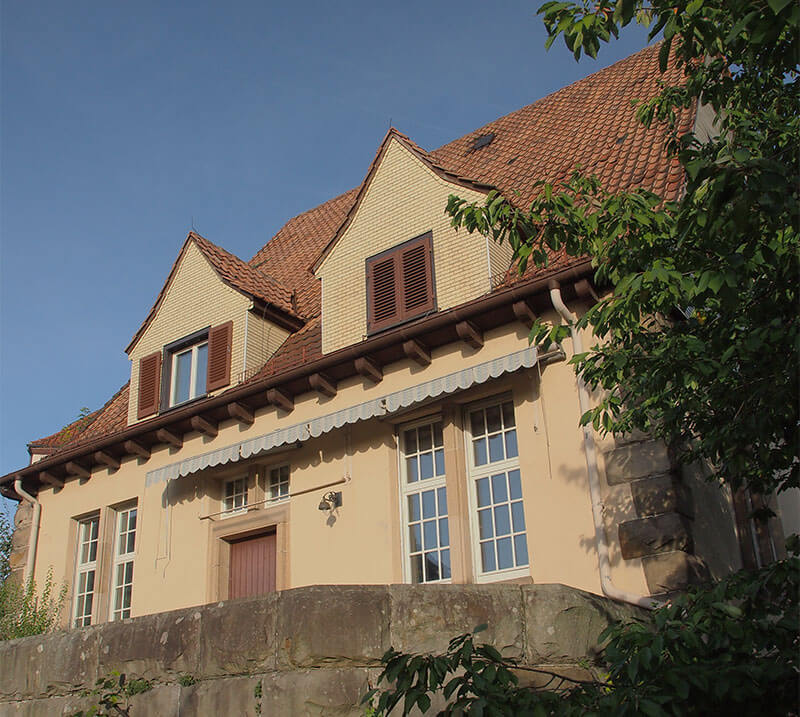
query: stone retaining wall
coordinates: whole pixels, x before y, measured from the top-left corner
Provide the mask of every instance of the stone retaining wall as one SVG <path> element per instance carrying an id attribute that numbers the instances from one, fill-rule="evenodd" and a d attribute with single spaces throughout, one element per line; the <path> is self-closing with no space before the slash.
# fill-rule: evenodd
<path id="1" fill-rule="evenodd" d="M 69 715 L 93 703 L 80 693 L 113 670 L 152 681 L 153 688 L 131 699 L 131 716 L 227 715 L 364 715 L 359 699 L 380 674 L 380 658 L 389 647 L 412 652 L 444 651 L 450 638 L 487 623 L 482 639 L 528 666 L 549 666 L 565 674 L 586 674 L 585 664 L 597 658 L 597 637 L 610 621 L 637 615 L 637 609 L 561 585 L 399 586 L 319 586 L 294 589 L 257 598 L 232 601 L 142 617 L 120 622 L 0 643 L 0 717 Z"/>

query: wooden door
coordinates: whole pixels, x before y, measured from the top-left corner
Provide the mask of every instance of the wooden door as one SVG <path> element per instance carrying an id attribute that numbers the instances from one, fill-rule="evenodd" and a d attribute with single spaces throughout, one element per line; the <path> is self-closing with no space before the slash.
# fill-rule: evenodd
<path id="1" fill-rule="evenodd" d="M 276 590 L 276 532 L 264 534 L 236 541 L 230 543 L 229 576 L 229 599 L 265 594 Z"/>

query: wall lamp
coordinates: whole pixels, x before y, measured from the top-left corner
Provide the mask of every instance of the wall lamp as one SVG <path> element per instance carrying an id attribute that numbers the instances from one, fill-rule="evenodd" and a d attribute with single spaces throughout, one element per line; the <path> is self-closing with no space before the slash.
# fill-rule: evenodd
<path id="1" fill-rule="evenodd" d="M 322 498 L 318 506 L 319 511 L 332 510 L 341 506 L 342 504 L 342 492 L 329 491 Z"/>

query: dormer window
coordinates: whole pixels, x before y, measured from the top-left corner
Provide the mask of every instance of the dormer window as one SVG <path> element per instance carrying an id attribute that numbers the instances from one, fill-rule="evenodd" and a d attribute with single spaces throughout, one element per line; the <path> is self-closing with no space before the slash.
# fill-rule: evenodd
<path id="1" fill-rule="evenodd" d="M 206 394 L 207 388 L 208 354 L 208 329 L 177 344 L 165 347 L 165 364 L 167 370 L 169 390 L 164 392 L 168 399 L 167 407 L 175 406 Z"/>
<path id="2" fill-rule="evenodd" d="M 435 300 L 433 268 L 432 233 L 428 232 L 398 246 L 366 259 L 368 319 L 368 333 L 374 333 L 426 314 L 435 311 Z"/>

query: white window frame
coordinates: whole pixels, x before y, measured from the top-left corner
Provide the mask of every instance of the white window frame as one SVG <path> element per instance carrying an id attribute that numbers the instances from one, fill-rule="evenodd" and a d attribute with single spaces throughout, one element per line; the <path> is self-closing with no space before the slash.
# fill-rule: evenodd
<path id="1" fill-rule="evenodd" d="M 220 517 L 227 518 L 247 512 L 249 499 L 249 476 L 241 476 L 225 480 L 223 485 L 222 500 L 222 513 Z M 243 497 L 242 505 L 237 506 L 236 504 L 236 497 Z M 237 484 L 241 484 L 244 490 L 237 490 Z M 233 488 L 229 496 L 228 491 L 229 486 Z"/>
<path id="2" fill-rule="evenodd" d="M 100 543 L 99 539 L 100 517 L 98 513 L 77 520 L 77 534 L 76 561 L 72 615 L 72 627 L 81 627 L 94 624 L 94 617 L 96 610 L 97 585 Z M 80 593 L 81 575 L 92 573 L 92 589 Z M 83 546 L 94 544 L 94 559 L 82 562 Z M 85 609 L 85 598 L 88 594 L 92 596 L 92 606 L 87 616 Z M 77 614 L 80 602 L 84 608 L 81 615 Z M 94 537 L 91 536 L 91 525 L 94 525 Z M 85 532 L 88 528 L 90 532 L 88 541 Z"/>
<path id="3" fill-rule="evenodd" d="M 268 503 L 272 504 L 288 500 L 290 498 L 291 482 L 291 470 L 289 464 L 281 464 L 272 466 L 267 469 L 265 489 L 266 497 Z M 273 477 L 277 473 L 277 480 L 273 482 Z M 285 470 L 285 479 L 280 473 Z"/>
<path id="4" fill-rule="evenodd" d="M 111 621 L 126 619 L 131 616 L 132 598 L 132 591 L 134 583 L 136 540 L 139 523 L 138 504 L 134 503 L 116 508 L 114 518 L 113 551 L 113 558 L 111 574 L 111 583 L 109 617 Z M 127 605 L 117 603 L 118 593 L 124 596 L 126 587 L 130 587 L 131 597 Z M 121 539 L 123 535 L 128 536 L 133 535 L 133 546 L 129 548 L 127 539 L 124 550 L 121 550 Z M 131 512 L 135 512 L 133 528 L 131 530 L 130 517 Z M 130 580 L 126 579 L 127 566 L 130 566 Z M 123 579 L 120 581 L 119 570 L 123 570 Z"/>
<path id="5" fill-rule="evenodd" d="M 202 391 L 198 392 L 195 385 L 197 376 L 198 358 L 199 349 L 204 346 L 208 348 L 208 338 L 186 347 L 169 353 L 170 363 L 170 374 L 169 407 L 173 407 L 187 402 L 206 394 L 205 387 L 202 387 Z M 177 400 L 176 391 L 177 393 L 177 377 L 178 357 L 187 353 L 191 353 L 189 384 L 189 397 L 180 401 Z"/>
<path id="6" fill-rule="evenodd" d="M 503 394 L 467 405 L 464 409 L 464 429 L 467 475 L 467 489 L 469 504 L 470 539 L 474 574 L 477 583 L 493 582 L 531 576 L 531 553 L 527 543 L 529 528 L 524 502 L 524 493 L 522 501 L 525 520 L 525 531 L 526 549 L 528 561 L 525 565 L 485 572 L 482 567 L 481 544 L 478 515 L 476 480 L 501 473 L 507 474 L 514 469 L 520 471 L 520 485 L 523 482 L 519 456 L 520 436 L 516 408 L 511 394 Z M 489 460 L 489 449 L 487 440 L 487 463 L 476 467 L 472 439 L 471 412 L 495 406 L 500 407 L 502 417 L 502 405 L 508 402 L 513 405 L 517 444 L 517 456 L 493 462 Z M 510 513 L 512 500 L 509 495 L 508 502 Z M 512 524 L 511 538 L 515 534 Z M 491 539 L 496 543 L 497 535 Z"/>
<path id="7" fill-rule="evenodd" d="M 435 423 L 442 423 L 441 415 L 434 415 L 412 422 L 398 426 L 397 431 L 398 451 L 397 449 L 400 502 L 400 519 L 402 539 L 403 564 L 403 579 L 405 583 L 422 585 L 433 584 L 450 584 L 452 580 L 452 568 L 453 562 L 452 541 L 450 537 L 450 513 L 451 497 L 447 495 L 447 512 L 440 516 L 438 512 L 439 488 L 443 488 L 447 491 L 446 479 L 447 471 L 446 452 L 444 448 L 444 426 L 442 425 L 443 442 L 442 447 L 445 463 L 443 476 L 436 476 L 435 441 L 432 433 L 433 466 L 434 474 L 432 478 L 424 479 L 419 478 L 415 481 L 408 483 L 407 456 L 405 441 L 405 432 L 428 425 L 432 428 Z M 437 507 L 436 519 L 437 527 L 437 551 L 440 555 L 443 550 L 449 551 L 450 559 L 450 577 L 433 580 L 424 580 L 418 583 L 413 583 L 413 571 L 411 565 L 410 526 L 412 522 L 420 524 L 422 550 L 413 552 L 422 554 L 423 560 L 422 568 L 424 572 L 424 534 L 421 500 L 420 496 L 420 521 L 410 521 L 408 496 L 432 489 L 436 493 Z M 447 518 L 448 532 L 448 544 L 444 549 L 441 545 L 441 538 L 438 527 L 439 520 Z M 419 453 L 418 447 L 414 455 Z"/>

